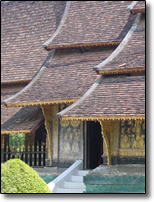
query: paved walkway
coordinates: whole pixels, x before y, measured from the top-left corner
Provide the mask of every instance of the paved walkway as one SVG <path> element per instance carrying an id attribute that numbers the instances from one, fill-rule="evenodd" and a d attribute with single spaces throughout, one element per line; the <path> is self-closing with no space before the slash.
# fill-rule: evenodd
<path id="1" fill-rule="evenodd" d="M 97 175 L 103 175 L 120 176 L 145 176 L 145 165 L 143 164 L 124 164 L 120 165 L 113 165 L 109 166 L 105 165 L 100 165 L 100 166 L 96 168 L 89 172 L 91 173 L 88 174 Z"/>
<path id="2" fill-rule="evenodd" d="M 57 176 L 66 170 L 66 168 L 62 168 L 52 167 L 45 167 L 41 168 L 32 168 L 41 176 Z"/>

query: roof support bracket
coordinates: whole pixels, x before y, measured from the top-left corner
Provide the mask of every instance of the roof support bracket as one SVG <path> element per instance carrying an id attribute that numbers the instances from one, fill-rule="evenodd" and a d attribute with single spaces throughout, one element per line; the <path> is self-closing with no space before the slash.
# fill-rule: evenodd
<path id="1" fill-rule="evenodd" d="M 110 147 L 109 140 L 104 129 L 103 122 L 104 121 L 99 121 L 101 126 L 101 133 L 106 146 L 107 154 L 107 165 L 111 165 L 111 152 Z"/>

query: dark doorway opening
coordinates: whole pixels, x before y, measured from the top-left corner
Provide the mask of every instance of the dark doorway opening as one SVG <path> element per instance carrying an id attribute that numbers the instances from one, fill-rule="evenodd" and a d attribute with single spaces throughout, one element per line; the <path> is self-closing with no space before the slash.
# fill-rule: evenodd
<path id="1" fill-rule="evenodd" d="M 102 160 L 103 148 L 103 139 L 101 133 L 101 126 L 99 122 L 96 122 L 91 121 L 87 122 L 87 169 L 93 169 L 97 167 L 102 164 L 103 164 Z"/>

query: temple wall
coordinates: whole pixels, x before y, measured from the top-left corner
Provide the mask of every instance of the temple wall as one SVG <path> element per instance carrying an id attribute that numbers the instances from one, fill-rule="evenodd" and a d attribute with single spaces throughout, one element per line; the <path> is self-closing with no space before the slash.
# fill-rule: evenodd
<path id="1" fill-rule="evenodd" d="M 63 167 L 68 166 L 75 162 L 75 161 L 79 159 L 83 159 L 83 123 L 79 121 L 75 121 L 71 122 L 63 121 L 60 120 L 59 123 L 59 165 Z"/>
<path id="2" fill-rule="evenodd" d="M 124 121 L 104 122 L 104 131 L 106 135 L 109 140 L 110 151 L 111 159 L 111 164 L 115 164 L 144 163 L 145 161 L 145 121 L 141 121 L 135 120 L 137 121 Z M 104 152 L 103 156 L 104 164 L 107 164 L 107 157 L 108 155 L 106 145 L 104 142 Z"/>
<path id="3" fill-rule="evenodd" d="M 45 124 L 47 132 L 47 140 L 48 154 L 47 165 L 54 166 L 63 167 L 67 167 L 69 166 L 77 160 L 79 159 L 83 159 L 83 122 L 74 121 L 72 122 L 62 121 L 56 118 L 56 115 L 60 109 L 58 105 L 50 106 L 52 105 L 47 105 L 42 107 L 44 116 L 45 116 Z"/>

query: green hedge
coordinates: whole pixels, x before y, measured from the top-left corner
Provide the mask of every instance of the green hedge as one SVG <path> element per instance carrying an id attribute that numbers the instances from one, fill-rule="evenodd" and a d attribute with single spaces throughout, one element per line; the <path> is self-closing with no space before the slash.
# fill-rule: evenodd
<path id="1" fill-rule="evenodd" d="M 7 163 L 2 163 L 1 166 L 1 193 L 51 193 L 47 185 L 44 181 L 38 174 L 35 170 L 34 170 L 28 165 L 19 159 L 11 159 L 6 162 Z"/>

